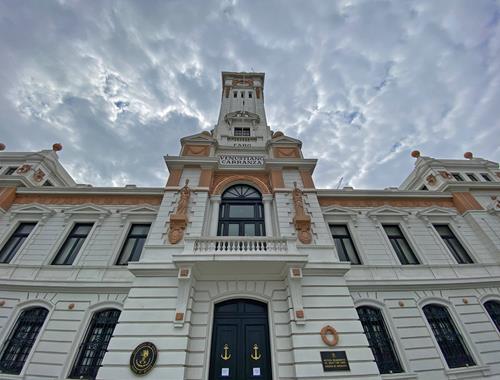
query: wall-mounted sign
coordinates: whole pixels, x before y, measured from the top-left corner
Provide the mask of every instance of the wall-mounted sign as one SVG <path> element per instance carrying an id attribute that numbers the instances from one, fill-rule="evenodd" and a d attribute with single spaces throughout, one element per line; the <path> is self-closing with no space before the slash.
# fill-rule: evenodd
<path id="1" fill-rule="evenodd" d="M 138 375 L 142 375 L 146 374 L 151 371 L 155 364 L 158 356 L 158 351 L 156 347 L 153 343 L 149 342 L 144 342 L 137 346 L 132 353 L 130 359 L 130 368 L 134 373 Z"/>
<path id="2" fill-rule="evenodd" d="M 332 371 L 349 371 L 350 369 L 346 353 L 345 351 L 322 351 L 320 352 L 323 369 L 325 372 Z"/>
<path id="3" fill-rule="evenodd" d="M 264 156 L 254 155 L 226 155 L 219 155 L 219 164 L 229 166 L 260 166 L 264 165 Z"/>

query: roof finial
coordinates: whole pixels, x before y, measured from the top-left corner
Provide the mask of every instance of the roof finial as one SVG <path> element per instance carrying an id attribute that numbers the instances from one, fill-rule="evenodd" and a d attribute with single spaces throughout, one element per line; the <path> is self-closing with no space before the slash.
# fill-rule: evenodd
<path id="1" fill-rule="evenodd" d="M 468 159 L 472 159 L 473 157 L 473 153 L 468 151 L 464 153 L 464 158 Z"/>
<path id="2" fill-rule="evenodd" d="M 414 158 L 419 158 L 420 156 L 420 151 L 416 150 L 415 150 L 411 152 L 411 156 Z"/>
<path id="3" fill-rule="evenodd" d="M 53 151 L 56 152 L 61 151 L 63 147 L 62 144 L 58 143 L 54 143 L 52 147 Z"/>
<path id="4" fill-rule="evenodd" d="M 5 150 L 6 146 L 4 143 L 0 143 L 0 151 L 1 151 Z"/>

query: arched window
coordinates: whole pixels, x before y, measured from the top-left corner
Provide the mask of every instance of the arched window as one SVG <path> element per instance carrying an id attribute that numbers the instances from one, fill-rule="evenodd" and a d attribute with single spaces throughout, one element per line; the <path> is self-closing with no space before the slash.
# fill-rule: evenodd
<path id="1" fill-rule="evenodd" d="M 497 329 L 500 331 L 500 302 L 492 300 L 484 303 L 484 306 L 494 323 Z"/>
<path id="2" fill-rule="evenodd" d="M 108 309 L 96 312 L 93 316 L 83 341 L 79 348 L 78 354 L 72 370 L 69 377 L 79 379 L 95 379 L 107 349 L 109 343 L 121 312 L 116 309 Z"/>
<path id="3" fill-rule="evenodd" d="M 357 308 L 358 314 L 372 351 L 377 365 L 381 374 L 394 373 L 399 373 L 403 371 L 392 340 L 389 334 L 381 312 L 379 309 L 368 306 L 361 306 Z"/>
<path id="4" fill-rule="evenodd" d="M 23 367 L 48 314 L 48 310 L 42 307 L 34 307 L 22 311 L 15 325 L 5 343 L 1 352 L 0 359 L 0 373 L 19 374 Z"/>
<path id="5" fill-rule="evenodd" d="M 466 367 L 476 365 L 470 354 L 461 335 L 457 329 L 446 307 L 436 304 L 430 304 L 423 307 L 423 311 L 435 337 L 442 353 L 447 363 L 449 368 Z"/>
<path id="6" fill-rule="evenodd" d="M 235 185 L 226 190 L 222 195 L 221 203 L 219 213 L 218 236 L 265 236 L 264 212 L 261 194 L 253 187 L 246 185 Z"/>

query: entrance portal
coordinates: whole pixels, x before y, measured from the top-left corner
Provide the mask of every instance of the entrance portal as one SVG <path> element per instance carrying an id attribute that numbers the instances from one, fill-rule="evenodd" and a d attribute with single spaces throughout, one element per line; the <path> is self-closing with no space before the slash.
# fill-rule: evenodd
<path id="1" fill-rule="evenodd" d="M 209 380 L 272 380 L 267 304 L 251 300 L 238 299 L 222 302 L 215 305 L 212 343 L 211 348 L 211 358 Z"/>

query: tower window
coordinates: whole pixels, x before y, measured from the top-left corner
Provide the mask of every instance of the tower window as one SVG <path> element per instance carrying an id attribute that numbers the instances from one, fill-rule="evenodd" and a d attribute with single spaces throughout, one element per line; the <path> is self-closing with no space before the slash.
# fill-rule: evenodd
<path id="1" fill-rule="evenodd" d="M 248 98 L 252 98 L 252 92 L 248 92 Z"/>
<path id="2" fill-rule="evenodd" d="M 233 97 L 236 98 L 237 98 L 237 91 L 234 91 L 233 93 Z"/>
<path id="3" fill-rule="evenodd" d="M 21 371 L 33 346 L 48 313 L 48 310 L 42 307 L 35 307 L 23 311 L 20 315 L 10 335 L 4 344 L 0 358 L 0 372 L 18 375 Z"/>
<path id="4" fill-rule="evenodd" d="M 244 91 L 241 91 L 240 93 L 240 97 L 243 98 L 244 98 Z"/>
<path id="5" fill-rule="evenodd" d="M 238 127 L 234 128 L 234 136 L 250 136 L 250 128 L 243 128 Z"/>
<path id="6" fill-rule="evenodd" d="M 366 335 L 377 365 L 381 374 L 396 373 L 401 373 L 403 370 L 396 352 L 394 345 L 387 328 L 380 310 L 376 308 L 368 306 L 361 306 L 356 309 Z"/>
<path id="7" fill-rule="evenodd" d="M 446 307 L 435 304 L 428 304 L 423 309 L 424 313 L 427 320 L 435 337 L 439 347 L 447 363 L 449 368 L 466 367 L 476 365 L 465 345 L 463 338 L 456 328 Z"/>

